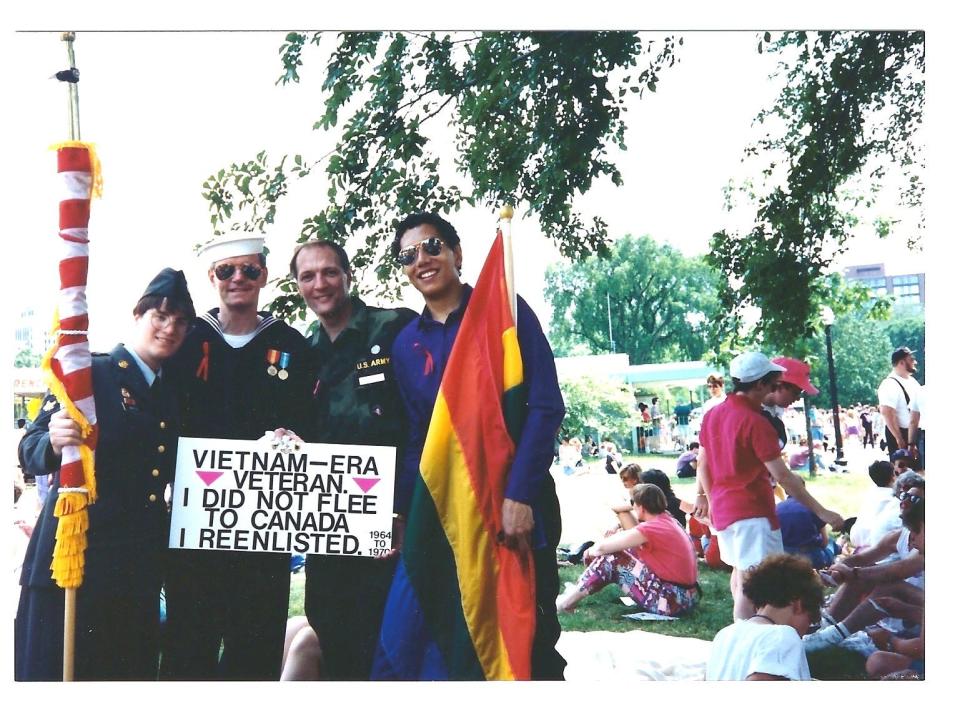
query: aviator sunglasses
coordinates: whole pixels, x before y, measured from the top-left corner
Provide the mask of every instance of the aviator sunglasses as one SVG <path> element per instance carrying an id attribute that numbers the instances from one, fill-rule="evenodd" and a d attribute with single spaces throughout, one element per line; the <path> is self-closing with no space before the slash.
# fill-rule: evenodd
<path id="1" fill-rule="evenodd" d="M 412 245 L 399 250 L 396 257 L 400 265 L 405 266 L 412 265 L 416 260 L 418 249 L 422 247 L 425 252 L 432 256 L 436 256 L 440 254 L 444 241 L 437 237 L 430 237 Z"/>
<path id="2" fill-rule="evenodd" d="M 238 265 L 224 263 L 216 266 L 214 269 L 215 276 L 221 281 L 225 281 L 233 277 Z M 248 280 L 257 280 L 264 269 L 257 265 L 247 263 L 239 266 L 240 271 Z"/>

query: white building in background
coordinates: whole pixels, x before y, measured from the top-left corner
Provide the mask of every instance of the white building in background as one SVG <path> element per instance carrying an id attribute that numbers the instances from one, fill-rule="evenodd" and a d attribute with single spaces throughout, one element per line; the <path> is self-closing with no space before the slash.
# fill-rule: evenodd
<path id="1" fill-rule="evenodd" d="M 53 343 L 53 337 L 50 332 L 52 321 L 52 313 L 46 316 L 38 315 L 36 309 L 31 306 L 21 310 L 14 328 L 14 354 L 25 349 L 40 355 L 44 354 Z"/>

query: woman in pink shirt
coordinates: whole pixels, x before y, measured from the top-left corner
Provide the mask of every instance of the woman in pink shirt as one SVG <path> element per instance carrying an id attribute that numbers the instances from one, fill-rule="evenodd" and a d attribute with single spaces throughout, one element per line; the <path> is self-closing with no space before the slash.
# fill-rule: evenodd
<path id="1" fill-rule="evenodd" d="M 598 592 L 608 584 L 618 584 L 623 592 L 634 600 L 641 610 L 662 615 L 676 616 L 692 609 L 699 597 L 696 556 L 689 537 L 669 513 L 665 496 L 656 485 L 644 483 L 634 487 L 631 493 L 632 514 L 627 505 L 617 512 L 624 529 L 604 539 L 584 552 L 584 562 L 589 564 L 578 581 L 575 589 L 558 598 L 557 608 L 561 612 L 572 612 L 584 597 Z"/>

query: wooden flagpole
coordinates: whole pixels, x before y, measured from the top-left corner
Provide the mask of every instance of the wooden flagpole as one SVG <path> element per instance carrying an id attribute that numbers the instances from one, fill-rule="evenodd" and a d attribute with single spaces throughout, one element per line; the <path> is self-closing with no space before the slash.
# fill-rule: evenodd
<path id="1" fill-rule="evenodd" d="M 73 587 L 67 587 L 64 594 L 64 637 L 63 660 L 63 682 L 74 681 L 75 673 L 76 612 L 76 601 L 77 589 Z M 71 141 L 80 141 L 79 108 L 78 88 L 76 82 L 68 82 L 70 125 Z M 75 32 L 63 32 L 60 39 L 67 44 L 67 51 L 70 69 L 76 68 L 73 44 L 75 37 Z"/>

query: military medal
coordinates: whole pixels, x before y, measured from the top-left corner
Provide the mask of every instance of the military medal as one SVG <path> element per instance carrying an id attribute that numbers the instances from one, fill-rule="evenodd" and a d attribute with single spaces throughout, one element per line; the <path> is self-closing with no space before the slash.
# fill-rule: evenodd
<path id="1" fill-rule="evenodd" d="M 282 352 L 279 359 L 279 365 L 280 369 L 277 375 L 279 379 L 286 380 L 289 376 L 289 372 L 286 370 L 289 365 L 291 356 L 289 352 Z"/>
<path id="2" fill-rule="evenodd" d="M 280 357 L 280 352 L 273 349 L 269 349 L 266 354 L 266 359 L 268 363 L 267 372 L 269 376 L 277 376 L 278 371 L 275 365 L 278 361 Z"/>
<path id="3" fill-rule="evenodd" d="M 132 396 L 129 390 L 125 387 L 121 387 L 121 393 L 123 408 L 126 411 L 137 411 L 137 402 Z"/>

